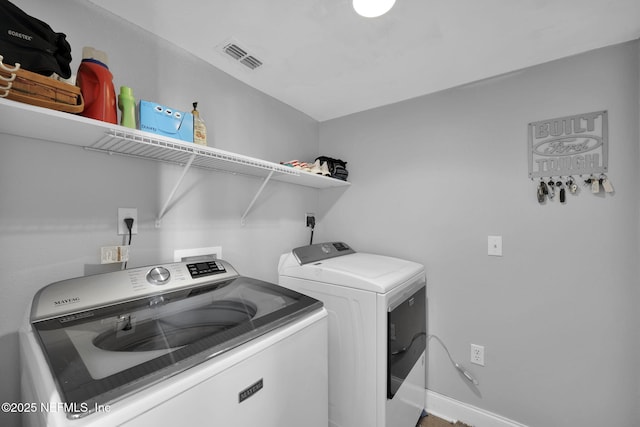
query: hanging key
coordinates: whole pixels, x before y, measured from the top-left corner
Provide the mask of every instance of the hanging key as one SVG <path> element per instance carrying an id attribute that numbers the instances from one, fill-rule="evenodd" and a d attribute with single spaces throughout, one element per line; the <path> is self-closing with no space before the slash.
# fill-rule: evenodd
<path id="1" fill-rule="evenodd" d="M 596 194 L 600 192 L 600 180 L 592 177 L 591 179 L 590 177 L 591 183 L 591 192 L 594 194 Z"/>
<path id="2" fill-rule="evenodd" d="M 603 174 L 601 180 L 602 180 L 601 184 L 606 193 L 613 193 L 614 191 L 614 189 L 610 181 L 607 176 Z"/>
<path id="3" fill-rule="evenodd" d="M 566 191 L 562 181 L 561 182 L 560 180 L 556 182 L 556 188 L 560 189 L 559 190 L 559 199 L 561 203 L 565 203 L 566 197 Z"/>
<path id="4" fill-rule="evenodd" d="M 545 198 L 546 196 L 544 191 L 543 188 L 544 183 L 541 181 L 538 186 L 537 189 L 537 199 L 540 204 L 542 204 L 545 202 Z"/>
<path id="5" fill-rule="evenodd" d="M 575 194 L 577 192 L 578 188 L 578 186 L 575 181 L 573 177 L 571 177 L 573 176 L 569 177 L 566 183 L 566 186 L 571 194 Z"/>
<path id="6" fill-rule="evenodd" d="M 541 177 L 539 186 L 541 189 L 543 194 L 546 196 L 549 194 L 549 190 L 547 185 L 543 180 Z"/>
<path id="7" fill-rule="evenodd" d="M 553 199 L 555 195 L 555 189 L 554 191 L 555 184 L 555 180 L 554 182 L 552 178 L 547 182 L 548 188 L 548 195 L 550 199 Z"/>
<path id="8" fill-rule="evenodd" d="M 549 189 L 547 185 L 543 180 L 541 177 L 539 184 L 537 188 L 537 196 L 538 202 L 542 204 L 546 201 L 546 198 L 549 194 Z"/>

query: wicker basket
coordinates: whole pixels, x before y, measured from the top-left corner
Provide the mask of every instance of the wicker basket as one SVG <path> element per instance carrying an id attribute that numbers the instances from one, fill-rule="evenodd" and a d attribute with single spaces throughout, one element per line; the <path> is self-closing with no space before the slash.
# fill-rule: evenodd
<path id="1" fill-rule="evenodd" d="M 60 81 L 25 70 L 21 69 L 12 72 L 11 68 L 4 67 L 0 67 L 0 95 L 13 100 L 29 104 L 66 112 L 75 113 L 79 113 L 83 111 L 84 107 L 84 103 L 80 88 Z"/>

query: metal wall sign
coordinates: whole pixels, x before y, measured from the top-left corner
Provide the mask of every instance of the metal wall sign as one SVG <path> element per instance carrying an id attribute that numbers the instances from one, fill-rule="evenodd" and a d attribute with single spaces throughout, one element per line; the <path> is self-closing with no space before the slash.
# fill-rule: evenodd
<path id="1" fill-rule="evenodd" d="M 531 178 L 606 173 L 608 168 L 608 115 L 607 110 L 557 118 L 529 123 L 528 130 L 529 178 Z"/>

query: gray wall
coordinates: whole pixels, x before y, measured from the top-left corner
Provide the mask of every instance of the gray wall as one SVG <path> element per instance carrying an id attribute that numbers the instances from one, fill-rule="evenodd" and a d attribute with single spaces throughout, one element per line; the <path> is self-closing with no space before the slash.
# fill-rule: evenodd
<path id="1" fill-rule="evenodd" d="M 0 285 L 0 401 L 19 402 L 17 332 L 30 301 L 38 289 L 54 281 L 99 271 L 99 247 L 120 244 L 123 237 L 115 235 L 117 207 L 138 207 L 139 234 L 134 236 L 130 267 L 172 261 L 174 249 L 222 245 L 224 257 L 244 274 L 272 281 L 277 281 L 277 262 L 280 254 L 308 242 L 308 231 L 303 224 L 304 212 L 316 211 L 318 190 L 279 182 L 270 182 L 242 227 L 239 220 L 261 183 L 258 179 L 220 173 L 191 170 L 176 195 L 177 200 L 166 214 L 160 229 L 155 229 L 154 220 L 182 170 L 176 166 L 86 151 L 76 147 L 9 136 L 0 133 L 0 274 L 2 278 Z M 27 12 L 47 22 L 57 31 L 65 32 L 72 45 L 72 70 L 77 70 L 84 45 L 107 51 L 116 86 L 132 86 L 136 97 L 190 110 L 192 101 L 197 101 L 209 131 L 209 138 L 215 147 L 275 162 L 296 158 L 313 160 L 318 154 L 318 123 L 307 116 L 245 85 L 163 41 L 158 40 L 80 0 L 16 0 L 16 4 Z M 0 426 L 19 426 L 19 418 L 0 413 Z"/>
<path id="2" fill-rule="evenodd" d="M 640 426 L 639 359 L 639 200 L 639 43 L 632 42 L 549 63 L 497 78 L 322 123 L 320 127 L 320 150 L 348 161 L 352 186 L 341 198 L 329 192 L 320 193 L 319 240 L 343 239 L 357 250 L 398 256 L 424 263 L 427 269 L 430 332 L 442 337 L 456 360 L 469 367 L 481 385 L 472 388 L 448 361 L 443 349 L 432 339 L 429 350 L 428 389 L 531 426 Z M 555 202 L 539 205 L 535 196 L 536 184 L 527 178 L 527 124 L 531 121 L 605 109 L 609 111 L 610 147 L 609 176 L 615 187 L 615 195 L 594 196 L 585 188 L 564 205 Z M 486 346 L 486 367 L 469 364 L 470 342 Z M 487 256 L 487 235 L 503 235 L 504 257 Z"/>

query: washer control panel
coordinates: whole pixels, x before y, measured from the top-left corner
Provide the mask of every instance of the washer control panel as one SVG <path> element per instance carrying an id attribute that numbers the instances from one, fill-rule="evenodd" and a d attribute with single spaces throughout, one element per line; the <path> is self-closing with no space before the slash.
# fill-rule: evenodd
<path id="1" fill-rule="evenodd" d="M 85 310 L 95 310 L 118 303 L 146 297 L 154 298 L 163 293 L 220 282 L 241 277 L 232 265 L 223 260 L 201 260 L 195 261 L 168 263 L 161 265 L 151 265 L 105 273 L 68 279 L 52 283 L 39 290 L 33 299 L 30 318 L 31 322 L 62 316 L 75 315 Z"/>
<path id="2" fill-rule="evenodd" d="M 149 283 L 156 285 L 162 285 L 166 284 L 169 280 L 171 275 L 168 269 L 164 267 L 154 267 L 147 273 L 146 278 Z"/>
<path id="3" fill-rule="evenodd" d="M 214 261 L 209 261 L 205 262 L 200 262 L 186 265 L 190 273 L 192 278 L 196 278 L 206 276 L 223 273 L 226 272 L 225 268 L 220 262 Z"/>

